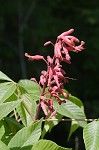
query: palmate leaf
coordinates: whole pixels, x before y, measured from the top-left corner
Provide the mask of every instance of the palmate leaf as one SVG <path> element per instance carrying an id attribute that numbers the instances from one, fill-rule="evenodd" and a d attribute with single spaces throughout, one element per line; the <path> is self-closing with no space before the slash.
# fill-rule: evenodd
<path id="1" fill-rule="evenodd" d="M 11 150 L 6 146 L 8 145 L 5 145 L 0 139 L 0 150 Z"/>
<path id="2" fill-rule="evenodd" d="M 94 121 L 88 124 L 87 125 L 84 129 L 83 132 L 83 136 L 86 150 L 99 150 L 99 119 L 98 121 Z"/>
<path id="3" fill-rule="evenodd" d="M 40 140 L 34 144 L 32 149 L 30 150 L 73 150 L 70 148 L 66 148 L 59 146 L 55 143 L 49 140 Z"/>
<path id="4" fill-rule="evenodd" d="M 36 103 L 31 97 L 30 95 L 26 93 L 27 94 L 22 94 L 21 96 L 22 102 L 18 105 L 17 110 L 18 113 L 22 121 L 22 122 L 24 125 L 25 126 L 29 125 L 32 121 L 32 118 L 35 116 L 37 104 Z M 28 108 L 28 109 L 30 113 L 29 115 L 28 111 L 25 109 Z"/>
<path id="5" fill-rule="evenodd" d="M 72 119 L 85 119 L 86 117 L 84 111 L 81 109 L 83 108 L 81 108 L 71 101 L 67 99 L 66 100 L 66 104 L 61 104 L 60 106 L 56 100 L 54 102 L 54 107 L 56 108 L 57 112 L 63 115 L 64 116 L 68 117 Z M 84 127 L 87 123 L 84 121 L 77 121 L 78 125 L 82 127 Z"/>
<path id="6" fill-rule="evenodd" d="M 37 83 L 30 80 L 24 79 L 26 80 L 21 80 L 19 81 L 19 85 L 21 85 L 32 97 L 35 101 L 38 100 L 39 100 L 40 96 L 40 92 L 39 85 Z"/>
<path id="7" fill-rule="evenodd" d="M 0 80 L 12 81 L 9 77 L 2 72 L 0 70 Z"/>
<path id="8" fill-rule="evenodd" d="M 16 84 L 13 82 L 3 82 L 5 83 L 0 83 L 0 104 L 4 102 L 4 100 L 5 102 L 7 98 L 8 98 L 15 92 L 16 88 Z"/>
<path id="9" fill-rule="evenodd" d="M 19 131 L 16 133 L 16 134 L 11 140 L 8 145 L 8 147 L 12 150 L 20 150 L 22 148 L 24 150 L 26 146 L 28 150 L 28 148 L 32 145 L 33 145 L 33 143 L 37 142 L 39 139 L 41 135 L 41 130 L 42 120 L 40 120 L 40 121 L 28 126 L 23 128 Z"/>
<path id="10" fill-rule="evenodd" d="M 8 115 L 13 109 L 17 107 L 17 106 L 21 101 L 22 100 L 18 100 L 16 101 L 8 102 L 1 104 L 0 105 L 0 120 L 4 117 Z"/>

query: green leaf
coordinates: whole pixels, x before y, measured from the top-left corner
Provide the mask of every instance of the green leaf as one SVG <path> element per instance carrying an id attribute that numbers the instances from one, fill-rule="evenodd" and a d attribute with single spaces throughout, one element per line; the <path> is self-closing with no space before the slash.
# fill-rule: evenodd
<path id="1" fill-rule="evenodd" d="M 10 132 L 10 134 L 6 134 L 6 132 L 2 138 L 2 142 L 4 142 L 7 146 L 9 142 L 14 135 Z"/>
<path id="2" fill-rule="evenodd" d="M 22 128 L 19 132 L 16 133 L 16 134 L 11 140 L 8 145 L 9 148 L 11 148 L 11 150 L 18 150 L 22 148 L 24 149 L 24 147 L 27 147 L 33 145 L 33 143 L 37 142 L 39 139 L 41 135 L 41 128 L 42 122 L 40 119 L 40 121 L 33 124 L 27 127 Z"/>
<path id="3" fill-rule="evenodd" d="M 4 119 L 6 122 L 11 132 L 14 134 L 21 129 L 22 129 L 23 126 L 17 121 L 15 121 L 17 120 L 11 117 L 5 117 Z"/>
<path id="4" fill-rule="evenodd" d="M 70 148 L 66 148 L 59 146 L 55 143 L 49 140 L 40 140 L 34 144 L 32 149 L 30 150 L 73 150 Z"/>
<path id="5" fill-rule="evenodd" d="M 45 135 L 48 131 L 51 132 L 52 128 L 57 125 L 60 121 L 59 121 L 63 116 L 62 115 L 57 113 L 57 115 L 52 117 L 53 120 L 56 119 L 60 119 L 56 121 L 47 121 L 44 123 L 44 125 L 41 137 L 43 139 Z M 46 119 L 47 119 L 47 118 L 46 117 Z"/>
<path id="6" fill-rule="evenodd" d="M 22 122 L 24 125 L 25 126 L 29 125 L 32 121 L 33 116 L 35 116 L 36 110 L 37 105 L 35 101 L 34 102 L 30 95 L 26 93 L 27 94 L 24 94 L 20 97 L 22 98 L 22 102 L 18 105 L 17 110 L 18 113 L 22 121 Z M 30 114 L 28 113 L 27 108 L 29 110 Z"/>
<path id="7" fill-rule="evenodd" d="M 9 142 L 13 136 L 13 134 L 12 134 L 10 129 L 7 123 L 3 118 L 0 122 L 2 123 L 2 125 L 0 129 L 0 137 L 1 135 L 0 139 L 3 141 L 1 142 L 4 142 L 7 146 Z"/>
<path id="8" fill-rule="evenodd" d="M 17 106 L 21 101 L 22 100 L 18 100 L 16 101 L 8 102 L 1 104 L 0 105 L 0 120 L 4 117 L 8 115 L 13 109 L 17 107 Z"/>
<path id="9" fill-rule="evenodd" d="M 68 142 L 70 138 L 73 133 L 78 129 L 79 125 L 77 122 L 78 121 L 72 121 L 71 124 L 70 133 L 69 131 Z"/>
<path id="10" fill-rule="evenodd" d="M 84 110 L 84 106 L 81 100 L 76 97 L 71 95 L 68 100 L 72 102 L 81 108 L 83 109 L 81 110 Z"/>
<path id="11" fill-rule="evenodd" d="M 0 150 L 11 150 L 6 146 L 8 145 L 5 145 L 0 139 Z"/>
<path id="12" fill-rule="evenodd" d="M 13 81 L 11 79 L 2 72 L 0 70 L 0 80 Z"/>
<path id="13" fill-rule="evenodd" d="M 36 83 L 30 80 L 20 80 L 19 83 L 32 97 L 34 100 L 39 100 L 40 96 L 40 92 L 39 85 Z"/>
<path id="14" fill-rule="evenodd" d="M 5 130 L 3 120 L 1 120 L 0 123 L 0 140 L 2 138 L 5 132 Z"/>
<path id="15" fill-rule="evenodd" d="M 71 95 L 68 100 L 72 102 L 82 109 L 84 112 L 84 106 L 81 100 L 76 97 Z M 71 124 L 70 132 L 69 133 L 68 140 L 69 140 L 71 136 L 79 127 L 79 125 L 77 121 L 72 121 Z"/>
<path id="16" fill-rule="evenodd" d="M 83 132 L 83 136 L 86 149 L 87 150 L 99 150 L 99 121 L 94 121 L 88 124 L 87 125 L 84 129 Z"/>
<path id="17" fill-rule="evenodd" d="M 5 104 L 7 102 L 16 101 L 19 97 L 16 93 L 15 91 L 10 97 L 5 100 Z"/>
<path id="18" fill-rule="evenodd" d="M 17 108 L 16 109 L 18 113 L 18 114 L 20 117 L 24 126 L 27 126 L 27 123 L 26 112 L 25 108 L 22 102 L 17 106 Z"/>
<path id="19" fill-rule="evenodd" d="M 60 105 L 58 103 L 55 99 L 54 104 L 55 109 L 56 107 L 57 112 L 63 115 L 64 116 L 68 117 L 72 119 L 85 119 L 86 117 L 84 111 L 83 112 L 82 108 L 78 107 L 75 103 L 72 102 L 67 99 L 65 105 L 64 103 Z M 77 121 L 78 124 L 82 127 L 83 127 L 87 124 L 86 121 Z"/>
<path id="20" fill-rule="evenodd" d="M 0 105 L 2 103 L 14 93 L 16 89 L 16 84 L 13 82 L 3 82 L 5 83 L 0 83 Z"/>

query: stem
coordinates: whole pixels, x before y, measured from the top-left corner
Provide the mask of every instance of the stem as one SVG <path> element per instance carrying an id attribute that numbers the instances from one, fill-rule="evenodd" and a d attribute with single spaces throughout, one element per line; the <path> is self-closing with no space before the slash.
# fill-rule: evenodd
<path id="1" fill-rule="evenodd" d="M 36 115 L 35 116 L 35 120 L 37 120 L 40 112 L 41 106 L 41 102 L 42 100 L 41 97 L 37 106 Z M 45 92 L 46 84 L 48 79 L 48 75 L 46 78 L 46 83 L 45 83 L 41 92 L 41 96 L 43 96 Z"/>
<path id="2" fill-rule="evenodd" d="M 31 112 L 24 101 L 23 99 L 22 102 L 25 108 L 31 117 L 34 122 L 34 117 L 33 117 Z"/>
<path id="3" fill-rule="evenodd" d="M 14 110 L 15 119 L 18 121 L 18 117 L 15 109 Z"/>
<path id="4" fill-rule="evenodd" d="M 40 100 L 37 106 L 36 115 L 35 116 L 35 120 L 37 120 L 40 112 L 41 105 L 40 104 Z"/>

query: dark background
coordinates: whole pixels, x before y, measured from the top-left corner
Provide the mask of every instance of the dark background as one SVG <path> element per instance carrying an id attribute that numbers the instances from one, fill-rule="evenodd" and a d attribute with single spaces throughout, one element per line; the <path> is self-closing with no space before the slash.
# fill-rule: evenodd
<path id="1" fill-rule="evenodd" d="M 69 92 L 76 96 L 80 98 L 84 104 L 87 118 L 99 118 L 99 100 L 98 96 L 99 90 L 98 84 L 99 84 L 99 38 L 99 1 L 97 0 L 85 1 L 87 0 L 54 0 L 27 0 L 0 0 L 0 70 L 6 74 L 12 79 L 17 82 L 19 79 L 35 77 L 39 80 L 40 71 L 47 68 L 44 62 L 30 62 L 24 57 L 24 53 L 27 52 L 32 55 L 39 54 L 46 56 L 49 55 L 53 56 L 53 50 L 51 46 L 45 48 L 43 45 L 46 41 L 50 40 L 54 43 L 58 35 L 63 32 L 72 28 L 76 29 L 75 30 L 74 35 L 80 39 L 86 42 L 84 51 L 80 53 L 71 53 L 72 61 L 71 65 L 65 64 L 63 66 L 68 76 L 78 79 L 75 81 L 71 80 L 65 87 Z M 58 144 L 63 146 L 74 147 L 77 140 L 79 145 L 79 149 L 82 150 L 84 149 L 83 145 L 82 136 L 82 129 L 78 129 L 76 133 L 72 135 L 71 139 L 69 143 L 66 141 L 69 131 L 70 123 L 61 123 L 53 129 L 51 134 L 45 137 L 54 141 Z M 76 147 L 75 150 L 79 150 Z"/>

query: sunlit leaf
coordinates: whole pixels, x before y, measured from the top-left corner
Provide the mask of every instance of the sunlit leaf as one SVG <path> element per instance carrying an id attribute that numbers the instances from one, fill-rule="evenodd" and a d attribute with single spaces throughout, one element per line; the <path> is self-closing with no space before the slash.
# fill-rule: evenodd
<path id="1" fill-rule="evenodd" d="M 32 149 L 30 150 L 73 150 L 70 148 L 66 148 L 59 146 L 55 143 L 51 141 L 47 140 L 40 140 L 34 144 Z"/>
<path id="2" fill-rule="evenodd" d="M 5 132 L 4 123 L 3 125 L 3 120 L 1 120 L 0 123 L 0 140 L 2 138 Z"/>
<path id="3" fill-rule="evenodd" d="M 21 95 L 22 102 L 18 105 L 17 110 L 18 113 L 24 125 L 25 126 L 29 125 L 32 121 L 32 118 L 35 116 L 36 110 L 37 105 L 35 101 L 34 102 L 30 95 L 26 93 L 26 94 Z"/>
<path id="4" fill-rule="evenodd" d="M 40 121 L 28 126 L 23 128 L 19 131 L 16 133 L 16 134 L 11 140 L 8 145 L 8 147 L 12 150 L 20 149 L 20 148 L 29 146 L 38 141 L 41 135 L 41 128 L 42 122 L 40 119 Z"/>
<path id="5" fill-rule="evenodd" d="M 0 70 L 0 80 L 12 81 L 9 77 L 2 72 Z"/>
<path id="6" fill-rule="evenodd" d="M 99 150 L 99 121 L 94 121 L 88 124 L 87 123 L 87 127 L 86 125 L 83 131 L 83 136 L 86 150 Z"/>
<path id="7" fill-rule="evenodd" d="M 15 108 L 17 107 L 17 106 L 21 101 L 22 100 L 18 100 L 16 101 L 8 102 L 1 104 L 0 105 L 0 120 L 7 115 Z"/>
<path id="8" fill-rule="evenodd" d="M 76 97 L 71 95 L 68 100 L 69 100 L 84 110 L 84 106 L 81 100 Z"/>
<path id="9" fill-rule="evenodd" d="M 18 113 L 18 114 L 20 117 L 24 126 L 27 126 L 27 123 L 26 112 L 25 108 L 22 102 L 17 106 L 17 108 L 16 109 Z"/>
<path id="10" fill-rule="evenodd" d="M 70 101 L 67 99 L 65 105 L 64 103 L 60 105 L 59 105 L 57 101 L 54 101 L 54 105 L 58 113 L 62 114 L 64 116 L 68 117 L 72 119 L 80 119 L 84 120 L 86 117 L 84 111 L 81 109 L 83 108 L 81 108 L 74 103 Z M 84 127 L 87 123 L 84 121 L 77 121 L 78 124 L 82 127 Z"/>
<path id="11" fill-rule="evenodd" d="M 5 83 L 0 83 L 0 105 L 2 103 L 14 93 L 16 89 L 16 84 L 13 82 L 3 82 Z"/>
<path id="12" fill-rule="evenodd" d="M 8 145 L 5 145 L 0 139 L 0 150 L 11 150 L 6 146 Z"/>
<path id="13" fill-rule="evenodd" d="M 32 97 L 34 100 L 39 100 L 40 94 L 40 89 L 38 84 L 37 83 L 30 80 L 20 80 L 19 83 Z"/>

